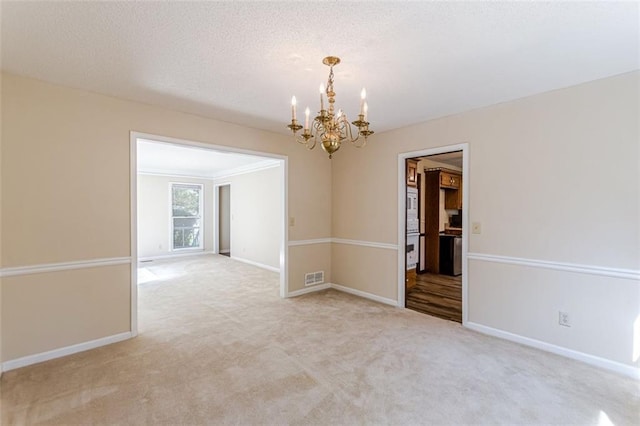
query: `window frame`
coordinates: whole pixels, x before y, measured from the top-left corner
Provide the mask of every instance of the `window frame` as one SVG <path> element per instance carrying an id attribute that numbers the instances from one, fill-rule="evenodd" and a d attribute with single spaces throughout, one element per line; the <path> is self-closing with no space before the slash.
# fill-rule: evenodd
<path id="1" fill-rule="evenodd" d="M 204 184 L 198 183 L 173 181 L 169 183 L 168 199 L 169 209 L 169 242 L 168 246 L 171 252 L 200 251 L 204 250 L 204 224 L 205 220 L 204 211 L 204 199 L 205 193 L 204 188 Z M 199 245 L 196 247 L 186 247 L 174 248 L 174 230 L 175 218 L 191 218 L 195 216 L 173 216 L 173 191 L 175 185 L 198 187 L 199 193 L 199 203 L 198 208 L 200 224 L 199 229 Z"/>

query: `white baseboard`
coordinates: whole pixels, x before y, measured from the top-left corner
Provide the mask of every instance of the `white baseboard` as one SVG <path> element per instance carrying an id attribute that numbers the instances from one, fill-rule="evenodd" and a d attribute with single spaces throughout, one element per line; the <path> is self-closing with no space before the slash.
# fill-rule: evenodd
<path id="1" fill-rule="evenodd" d="M 241 258 L 235 256 L 231 256 L 230 258 L 237 261 L 245 263 L 265 269 L 271 271 L 275 272 L 280 273 L 280 268 L 273 267 L 268 265 L 253 261 L 247 259 Z"/>
<path id="2" fill-rule="evenodd" d="M 230 250 L 228 249 L 226 250 L 219 250 L 220 255 L 221 254 L 225 254 L 230 253 Z"/>
<path id="3" fill-rule="evenodd" d="M 138 262 L 157 260 L 186 257 L 206 255 L 210 255 L 215 253 L 212 251 L 196 251 L 192 252 L 184 252 L 172 254 L 164 255 L 153 256 L 143 257 L 138 258 Z"/>
<path id="4" fill-rule="evenodd" d="M 288 293 L 286 297 L 296 297 L 301 295 L 319 291 L 331 288 L 331 284 L 327 283 L 323 283 L 325 284 L 321 284 L 315 285 Z"/>
<path id="5" fill-rule="evenodd" d="M 331 288 L 347 293 L 388 305 L 394 306 L 394 307 L 398 305 L 396 300 L 391 299 L 383 297 L 370 293 L 336 284 L 331 284 Z"/>
<path id="6" fill-rule="evenodd" d="M 12 360 L 6 361 L 2 363 L 2 372 L 7 371 L 46 361 L 85 351 L 129 339 L 134 336 L 132 332 L 125 332 L 118 334 L 73 345 L 19 358 Z"/>
<path id="7" fill-rule="evenodd" d="M 397 301 L 359 290 L 332 283 L 323 283 L 325 284 L 316 285 L 306 288 L 288 293 L 287 297 L 294 297 L 313 292 L 324 290 L 330 288 L 364 298 L 377 302 L 393 306 L 397 306 Z"/>
<path id="8" fill-rule="evenodd" d="M 545 342 L 497 329 L 472 322 L 467 322 L 464 326 L 472 330 L 485 334 L 500 338 L 549 352 L 615 372 L 635 379 L 640 379 L 640 369 L 614 361 L 602 358 L 566 348 Z"/>

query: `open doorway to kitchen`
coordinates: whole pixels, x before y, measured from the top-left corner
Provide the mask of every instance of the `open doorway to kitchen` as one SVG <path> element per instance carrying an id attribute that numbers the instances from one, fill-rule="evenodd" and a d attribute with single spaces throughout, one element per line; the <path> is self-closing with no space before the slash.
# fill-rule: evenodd
<path id="1" fill-rule="evenodd" d="M 167 279 L 175 277 L 176 270 L 187 278 L 190 270 L 186 265 L 191 261 L 207 259 L 219 265 L 232 267 L 232 262 L 243 262 L 278 274 L 280 297 L 287 297 L 286 211 L 287 159 L 283 156 L 132 132 L 131 137 L 131 252 L 133 263 L 131 292 L 131 327 L 135 335 L 138 326 L 137 305 L 138 285 L 162 285 L 162 274 L 167 273 Z M 232 259 L 221 262 L 220 251 Z"/>
<path id="2" fill-rule="evenodd" d="M 403 306 L 422 313 L 461 323 L 466 320 L 466 268 L 467 226 L 465 204 L 468 187 L 467 144 L 403 154 L 399 157 L 399 166 L 404 173 L 399 188 L 404 197 L 399 216 L 403 224 L 399 226 L 399 241 L 405 241 L 399 262 L 402 270 L 398 272 L 403 281 L 398 291 Z"/>

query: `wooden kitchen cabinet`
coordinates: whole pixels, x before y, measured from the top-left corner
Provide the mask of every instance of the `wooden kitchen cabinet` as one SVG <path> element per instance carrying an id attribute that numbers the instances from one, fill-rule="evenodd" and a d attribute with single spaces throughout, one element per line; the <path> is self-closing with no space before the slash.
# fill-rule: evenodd
<path id="1" fill-rule="evenodd" d="M 406 280 L 405 278 L 406 286 L 406 290 L 410 289 L 416 285 L 417 276 L 416 269 L 414 268 L 412 269 L 406 270 Z"/>
<path id="2" fill-rule="evenodd" d="M 461 185 L 461 175 L 448 172 L 444 171 L 440 171 L 440 187 L 443 188 L 458 189 Z"/>
<path id="3" fill-rule="evenodd" d="M 407 159 L 406 164 L 407 186 L 417 187 L 417 170 L 418 162 L 411 159 Z"/>
<path id="4" fill-rule="evenodd" d="M 445 209 L 462 210 L 462 175 L 456 171 L 445 169 L 435 168 L 426 170 L 425 175 L 425 185 L 424 189 L 425 199 L 425 237 L 426 251 L 425 262 L 427 271 L 436 274 L 440 273 L 440 229 L 440 198 L 441 190 L 444 189 L 445 203 Z"/>
<path id="5" fill-rule="evenodd" d="M 462 193 L 463 195 L 462 184 L 462 180 L 460 179 L 459 189 L 452 190 L 454 189 L 445 190 L 445 209 L 462 210 L 463 208 L 463 200 Z"/>
<path id="6" fill-rule="evenodd" d="M 425 172 L 425 181 L 424 194 L 425 212 L 424 217 L 425 225 L 425 244 L 426 248 L 425 259 L 426 270 L 431 273 L 439 274 L 439 222 L 440 188 L 440 170 L 429 170 Z"/>

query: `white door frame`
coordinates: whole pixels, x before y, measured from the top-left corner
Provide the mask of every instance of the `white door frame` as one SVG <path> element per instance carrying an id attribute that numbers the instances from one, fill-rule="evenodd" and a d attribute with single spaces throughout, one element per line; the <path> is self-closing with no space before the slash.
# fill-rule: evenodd
<path id="1" fill-rule="evenodd" d="M 462 177 L 463 185 L 462 240 L 462 324 L 466 325 L 468 318 L 468 264 L 467 260 L 469 235 L 469 152 L 469 143 L 460 143 L 462 144 L 451 145 L 398 154 L 398 272 L 397 276 L 398 282 L 398 307 L 405 308 L 405 270 L 406 240 L 405 236 L 406 228 L 406 168 L 405 163 L 406 159 L 458 151 L 462 151 L 463 158 Z"/>
<path id="2" fill-rule="evenodd" d="M 229 186 L 230 190 L 232 185 L 231 182 L 221 182 L 217 183 L 214 183 L 213 187 L 214 195 L 214 254 L 220 254 L 219 239 L 219 235 L 220 231 L 219 222 L 220 207 L 219 192 L 220 187 Z"/>
<path id="3" fill-rule="evenodd" d="M 138 259 L 137 244 L 137 145 L 138 139 L 145 139 L 160 143 L 196 147 L 213 150 L 242 154 L 247 154 L 276 159 L 280 161 L 282 192 L 282 231 L 280 245 L 280 297 L 285 298 L 288 294 L 288 225 L 287 221 L 288 203 L 288 157 L 281 155 L 226 146 L 199 142 L 163 136 L 131 131 L 130 136 L 130 213 L 131 269 L 131 333 L 134 338 L 138 331 L 137 286 L 138 279 L 137 274 Z"/>

